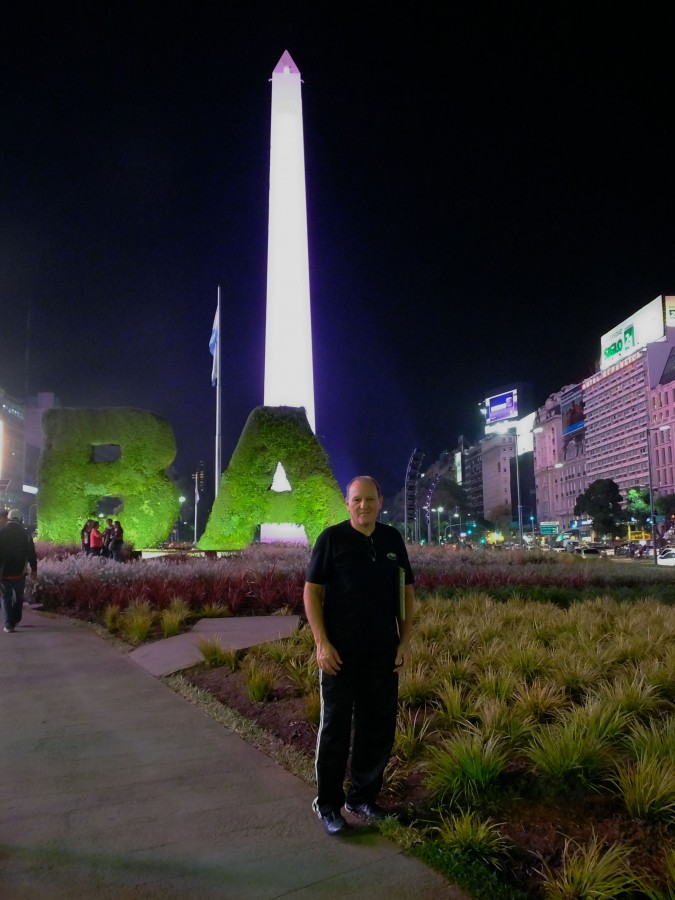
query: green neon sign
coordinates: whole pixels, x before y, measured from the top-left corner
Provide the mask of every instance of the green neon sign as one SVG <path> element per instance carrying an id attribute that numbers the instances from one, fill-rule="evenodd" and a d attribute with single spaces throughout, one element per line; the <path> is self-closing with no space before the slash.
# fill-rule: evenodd
<path id="1" fill-rule="evenodd" d="M 615 341 L 604 349 L 603 355 L 607 359 L 620 354 L 625 351 L 632 350 L 635 346 L 635 327 L 631 324 L 624 329 L 623 337 L 620 337 Z"/>

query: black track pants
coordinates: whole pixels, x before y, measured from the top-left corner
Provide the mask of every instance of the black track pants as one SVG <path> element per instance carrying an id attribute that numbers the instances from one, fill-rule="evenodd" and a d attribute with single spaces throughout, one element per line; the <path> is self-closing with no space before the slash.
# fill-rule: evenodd
<path id="1" fill-rule="evenodd" d="M 339 673 L 333 676 L 320 672 L 321 708 L 321 721 L 317 739 L 316 770 L 318 793 L 316 804 L 322 815 L 329 810 L 339 810 L 345 802 L 344 781 L 349 753 L 352 722 L 354 726 L 350 775 L 350 787 L 346 797 L 348 804 L 354 805 L 367 801 L 375 801 L 382 787 L 384 771 L 390 756 L 395 734 L 397 709 L 398 674 L 394 672 L 394 657 L 384 660 L 344 661 Z"/>

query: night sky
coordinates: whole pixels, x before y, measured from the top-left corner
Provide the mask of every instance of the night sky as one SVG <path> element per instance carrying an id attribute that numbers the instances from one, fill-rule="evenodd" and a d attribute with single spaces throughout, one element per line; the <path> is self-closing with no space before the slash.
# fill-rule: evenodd
<path id="1" fill-rule="evenodd" d="M 531 382 L 534 403 L 593 372 L 601 335 L 660 293 L 675 293 L 675 81 L 670 4 L 540 3 L 446 3 L 361 5 L 272 3 L 220 4 L 217 14 L 194 4 L 102 8 L 29 4 L 3 21 L 0 60 L 0 387 L 17 396 L 53 390 L 65 406 L 138 406 L 166 416 L 177 434 L 177 473 L 188 476 L 202 458 L 212 472 L 215 402 L 208 345 L 219 283 L 223 292 L 223 462 L 227 463 L 250 410 L 262 403 L 271 73 L 286 48 L 302 72 L 316 393 L 317 431 L 342 486 L 356 471 L 379 475 L 388 494 L 401 488 L 412 449 L 426 447 L 429 464 L 461 434 L 478 435 L 478 401 L 513 381 Z"/>

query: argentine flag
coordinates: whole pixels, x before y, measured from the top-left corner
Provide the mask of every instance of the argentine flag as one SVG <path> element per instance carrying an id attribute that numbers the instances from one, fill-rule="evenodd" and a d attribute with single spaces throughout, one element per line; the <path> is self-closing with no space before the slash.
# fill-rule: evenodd
<path id="1" fill-rule="evenodd" d="M 219 348 L 219 303 L 218 303 L 214 319 L 211 336 L 209 342 L 209 350 L 213 356 L 212 379 L 212 384 L 214 387 L 217 383 L 217 363 Z"/>

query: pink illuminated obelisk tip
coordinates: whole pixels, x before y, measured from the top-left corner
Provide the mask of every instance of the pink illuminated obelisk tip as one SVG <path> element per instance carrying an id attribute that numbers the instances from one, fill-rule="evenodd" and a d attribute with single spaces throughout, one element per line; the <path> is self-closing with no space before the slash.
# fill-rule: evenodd
<path id="1" fill-rule="evenodd" d="M 277 65 L 273 70 L 273 74 L 282 74 L 287 71 L 291 73 L 300 75 L 300 71 L 294 62 L 289 52 L 286 50 L 282 55 Z"/>

